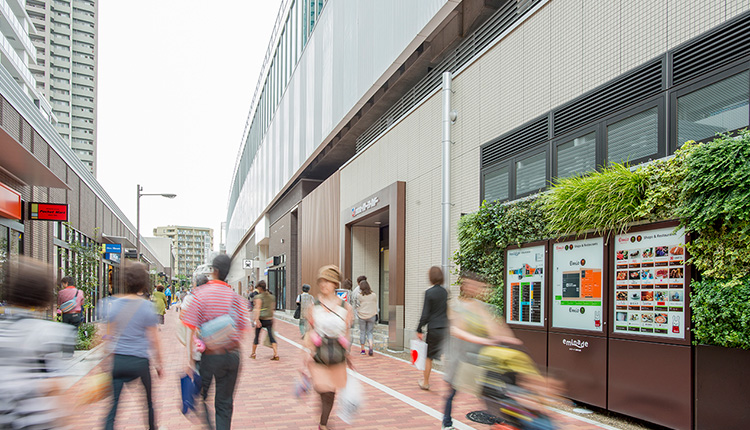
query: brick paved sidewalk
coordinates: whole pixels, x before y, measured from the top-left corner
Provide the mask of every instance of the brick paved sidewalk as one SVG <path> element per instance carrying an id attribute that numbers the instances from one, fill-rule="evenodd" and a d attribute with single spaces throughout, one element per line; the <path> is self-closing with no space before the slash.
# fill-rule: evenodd
<path id="1" fill-rule="evenodd" d="M 233 429 L 316 429 L 319 412 L 319 398 L 314 393 L 297 400 L 293 394 L 293 388 L 300 368 L 302 351 L 295 345 L 300 341 L 298 326 L 277 320 L 275 329 L 280 336 L 278 349 L 281 360 L 277 362 L 270 361 L 273 351 L 260 345 L 256 360 L 249 359 L 252 332 L 247 334 L 243 343 L 241 371 L 235 395 Z M 333 411 L 328 425 L 334 429 L 354 428 L 371 429 L 440 429 L 443 403 L 447 386 L 437 374 L 431 381 L 431 391 L 422 391 L 415 384 L 421 373 L 408 364 L 385 355 L 361 356 L 357 354 L 354 358 L 354 366 L 364 379 L 363 386 L 366 402 L 360 416 L 350 425 L 342 422 Z M 187 418 L 181 414 L 179 381 L 184 365 L 184 347 L 175 337 L 175 328 L 179 321 L 174 308 L 167 312 L 166 323 L 160 332 L 163 357 L 165 362 L 165 376 L 159 380 L 154 373 L 154 400 L 159 428 L 174 430 L 203 429 L 194 417 Z M 123 390 L 116 420 L 116 429 L 146 429 L 145 395 L 140 384 L 134 381 Z M 112 400 L 108 399 L 76 412 L 76 428 L 91 429 L 102 428 Z M 472 423 L 465 418 L 466 413 L 480 408 L 480 403 L 476 398 L 458 393 L 454 405 L 454 424 L 462 423 L 464 428 L 488 429 L 488 426 Z M 558 421 L 564 429 L 597 428 L 595 426 L 573 418 L 558 416 Z M 213 401 L 211 396 L 208 400 L 212 407 Z M 98 366 L 92 372 L 100 371 Z"/>

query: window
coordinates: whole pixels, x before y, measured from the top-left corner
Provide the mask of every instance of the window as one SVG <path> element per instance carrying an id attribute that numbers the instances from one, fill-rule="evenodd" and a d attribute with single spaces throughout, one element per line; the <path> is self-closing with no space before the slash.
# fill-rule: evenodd
<path id="1" fill-rule="evenodd" d="M 544 150 L 543 152 L 532 155 L 520 159 L 515 163 L 516 175 L 515 173 L 516 184 L 515 191 L 517 196 L 528 194 L 544 189 L 547 183 L 547 154 Z"/>
<path id="2" fill-rule="evenodd" d="M 678 147 L 690 140 L 698 141 L 711 138 L 717 133 L 732 131 L 748 126 L 750 120 L 748 105 L 750 98 L 750 72 L 745 71 L 687 94 L 677 97 L 677 143 Z"/>
<path id="3" fill-rule="evenodd" d="M 499 200 L 501 201 L 509 199 L 510 179 L 510 169 L 508 165 L 506 165 L 492 168 L 484 172 L 482 184 L 483 186 L 483 194 L 482 199 L 488 202 Z"/>
<path id="4" fill-rule="evenodd" d="M 611 163 L 636 163 L 655 156 L 659 153 L 659 116 L 658 107 L 652 108 L 607 125 L 607 160 Z"/>
<path id="5" fill-rule="evenodd" d="M 582 136 L 567 140 L 563 139 L 557 147 L 556 168 L 556 178 L 564 178 L 583 173 L 594 171 L 597 167 L 596 136 L 596 132 L 591 132 Z"/>

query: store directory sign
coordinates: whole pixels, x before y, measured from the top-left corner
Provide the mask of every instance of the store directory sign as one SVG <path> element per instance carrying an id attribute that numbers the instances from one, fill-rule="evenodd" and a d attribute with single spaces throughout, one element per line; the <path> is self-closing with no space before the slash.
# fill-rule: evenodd
<path id="1" fill-rule="evenodd" d="M 615 324 L 613 332 L 659 337 L 685 339 L 685 234 L 683 229 L 665 228 L 618 235 L 615 239 L 614 268 L 614 315 Z"/>
<path id="2" fill-rule="evenodd" d="M 585 330 L 597 332 L 603 331 L 602 323 L 603 309 L 602 285 L 604 260 L 603 253 L 603 238 L 594 238 L 565 242 L 555 243 L 552 256 L 553 278 L 552 327 L 559 328 Z"/>
<path id="3" fill-rule="evenodd" d="M 546 271 L 545 264 L 545 245 L 540 245 L 521 249 L 512 249 L 507 251 L 505 284 L 506 288 L 506 307 L 507 311 L 506 318 L 506 323 L 533 326 L 544 326 L 544 279 Z"/>

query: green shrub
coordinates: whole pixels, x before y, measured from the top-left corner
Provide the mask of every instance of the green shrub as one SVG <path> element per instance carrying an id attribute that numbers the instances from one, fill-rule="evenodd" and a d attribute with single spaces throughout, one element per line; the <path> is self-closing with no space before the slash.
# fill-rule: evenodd
<path id="1" fill-rule="evenodd" d="M 693 332 L 695 344 L 709 344 L 733 348 L 750 349 L 750 330 L 746 330 L 750 322 L 750 276 L 742 279 L 735 279 L 727 281 L 707 278 L 701 281 L 692 281 L 691 306 L 693 313 Z"/>
<path id="2" fill-rule="evenodd" d="M 502 309 L 504 258 L 505 249 L 510 245 L 519 245 L 545 238 L 545 216 L 540 199 L 535 197 L 507 204 L 484 202 L 477 212 L 463 216 L 459 222 L 458 231 L 459 248 L 454 257 L 455 263 L 463 270 L 473 271 L 486 277 L 488 283 L 495 288 L 488 301 Z"/>
<path id="3" fill-rule="evenodd" d="M 91 349 L 94 345 L 94 341 L 97 329 L 95 325 L 91 323 L 81 323 L 78 328 L 77 340 L 75 350 L 87 350 Z"/>
<path id="4" fill-rule="evenodd" d="M 637 212 L 639 218 L 654 221 L 677 219 L 677 211 L 680 201 L 682 184 L 687 173 L 686 160 L 697 146 L 694 141 L 689 141 L 676 151 L 673 157 L 666 159 L 660 159 L 639 167 L 639 172 L 646 177 L 644 198 Z"/>
<path id="5" fill-rule="evenodd" d="M 543 195 L 544 208 L 548 217 L 549 234 L 554 237 L 563 237 L 573 235 L 579 235 L 590 230 L 599 235 L 605 235 L 610 232 L 621 233 L 632 223 L 640 218 L 639 209 L 643 204 L 648 177 L 640 170 L 631 170 L 627 165 L 613 164 L 606 168 L 586 175 L 579 175 L 557 180 L 549 192 Z"/>

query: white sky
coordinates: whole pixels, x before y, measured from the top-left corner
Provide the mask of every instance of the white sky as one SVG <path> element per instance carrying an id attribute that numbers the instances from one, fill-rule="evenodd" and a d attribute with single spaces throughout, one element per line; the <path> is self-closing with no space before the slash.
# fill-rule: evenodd
<path id="1" fill-rule="evenodd" d="M 225 219 L 230 182 L 252 98 L 281 0 L 217 0 L 210 2 L 191 0 L 103 0 L 99 2 L 98 77 L 98 159 L 97 178 L 132 223 L 136 225 L 136 185 L 142 185 L 145 193 L 173 193 L 178 195 L 174 200 L 156 196 L 141 198 L 141 235 L 151 236 L 154 227 L 164 225 L 188 225 L 214 228 L 214 248 L 218 250 L 220 223 Z"/>

